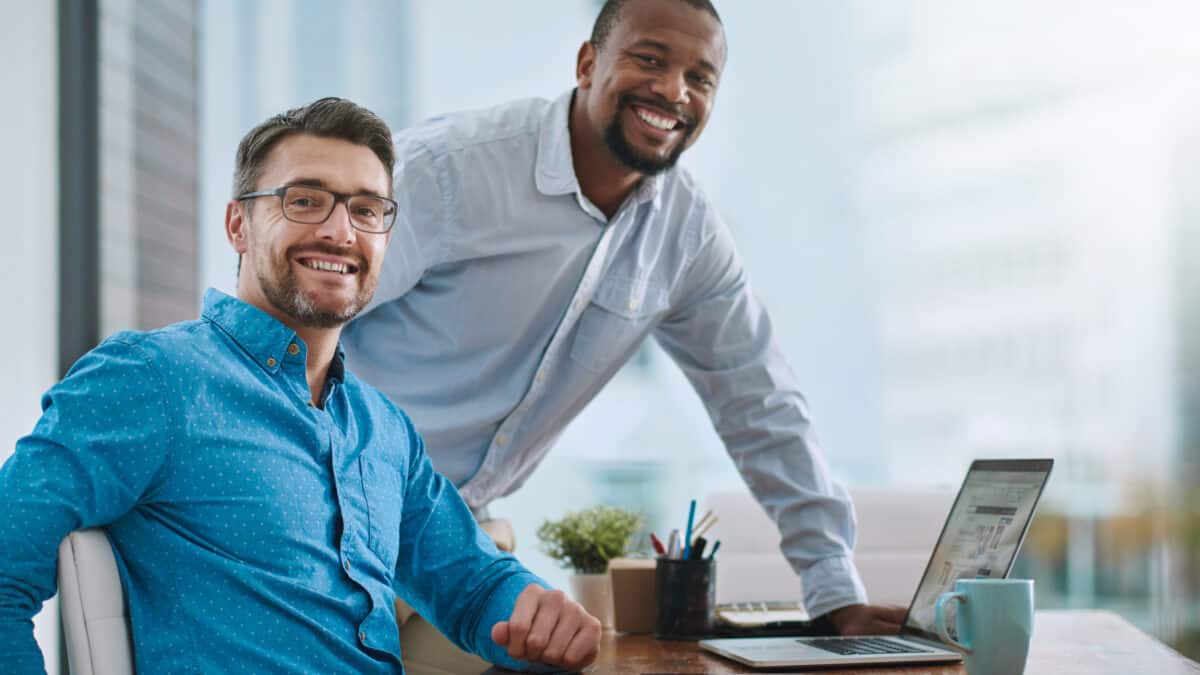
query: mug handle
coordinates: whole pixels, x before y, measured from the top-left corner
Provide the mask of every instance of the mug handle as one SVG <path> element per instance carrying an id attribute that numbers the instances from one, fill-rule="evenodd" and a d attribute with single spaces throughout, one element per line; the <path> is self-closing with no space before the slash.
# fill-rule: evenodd
<path id="1" fill-rule="evenodd" d="M 944 610 L 946 605 L 950 602 L 957 601 L 961 603 L 959 609 L 961 612 L 963 606 L 967 601 L 967 597 L 964 593 L 958 592 L 948 592 L 940 594 L 935 606 L 935 627 L 940 638 L 946 643 L 968 653 L 972 651 L 972 647 L 968 644 L 957 642 L 949 636 L 945 623 L 945 615 Z"/>

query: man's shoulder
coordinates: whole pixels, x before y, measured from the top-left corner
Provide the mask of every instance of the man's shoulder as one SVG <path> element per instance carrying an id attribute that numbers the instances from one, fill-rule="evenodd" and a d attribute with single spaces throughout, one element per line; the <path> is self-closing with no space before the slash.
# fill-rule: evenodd
<path id="1" fill-rule="evenodd" d="M 725 226 L 718 211 L 700 182 L 686 167 L 677 166 L 662 175 L 659 197 L 663 220 L 682 229 L 691 230 L 705 238 Z"/>
<path id="2" fill-rule="evenodd" d="M 121 330 L 104 339 L 97 348 L 101 350 L 129 352 L 149 362 L 181 359 L 194 352 L 199 338 L 206 328 L 205 322 L 198 320 L 191 320 L 172 324 L 160 328 L 148 330 Z"/>
<path id="3" fill-rule="evenodd" d="M 435 117 L 396 133 L 394 138 L 400 159 L 424 152 L 437 157 L 499 142 L 524 139 L 536 139 L 543 119 L 552 102 L 538 97 L 518 100 L 487 108 L 449 113 Z"/>
<path id="4" fill-rule="evenodd" d="M 175 372 L 191 372 L 212 367 L 223 368 L 223 361 L 217 358 L 224 342 L 210 323 L 203 320 L 189 320 L 150 330 L 122 330 L 111 335 L 101 342 L 93 351 L 97 356 L 122 357 L 118 359 L 109 359 L 116 363 L 125 363 L 131 367 L 138 364 L 166 373 Z"/>

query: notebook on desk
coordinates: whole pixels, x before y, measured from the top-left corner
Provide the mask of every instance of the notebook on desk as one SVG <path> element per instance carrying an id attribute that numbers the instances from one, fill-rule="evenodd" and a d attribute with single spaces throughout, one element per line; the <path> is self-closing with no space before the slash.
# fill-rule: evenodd
<path id="1" fill-rule="evenodd" d="M 713 639 L 700 641 L 701 648 L 750 666 L 760 668 L 948 662 L 962 659 L 959 653 L 943 647 L 934 627 L 934 604 L 941 593 L 952 590 L 958 578 L 1005 578 L 1011 569 L 1053 465 L 1053 460 L 1030 460 L 976 460 L 970 468 L 951 509 L 907 613 L 899 635 L 856 637 L 773 637 Z"/>

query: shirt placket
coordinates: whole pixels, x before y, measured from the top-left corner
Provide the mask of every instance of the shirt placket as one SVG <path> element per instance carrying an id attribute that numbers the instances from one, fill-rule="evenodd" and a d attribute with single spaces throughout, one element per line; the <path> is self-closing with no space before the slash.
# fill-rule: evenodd
<path id="1" fill-rule="evenodd" d="M 519 404 L 501 424 L 493 438 L 478 472 L 460 491 L 464 499 L 473 504 L 480 504 L 490 499 L 489 489 L 491 484 L 499 479 L 503 483 L 503 476 L 496 475 L 497 467 L 502 464 L 509 473 L 519 469 L 519 462 L 501 461 L 504 454 L 513 444 L 515 436 L 532 408 L 544 394 L 550 370 L 564 347 L 564 342 L 591 299 L 604 269 L 608 251 L 618 226 L 637 209 L 631 204 L 621 210 L 616 218 L 606 226 L 594 249 L 580 281 L 564 314 L 539 362 L 529 387 Z M 581 199 L 580 206 L 593 217 L 604 218 L 595 207 Z"/>

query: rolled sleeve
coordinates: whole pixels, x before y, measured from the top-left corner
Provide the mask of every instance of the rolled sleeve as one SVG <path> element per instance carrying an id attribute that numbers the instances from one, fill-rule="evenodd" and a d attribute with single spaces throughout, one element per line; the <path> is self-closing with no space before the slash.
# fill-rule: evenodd
<path id="1" fill-rule="evenodd" d="M 805 606 L 811 617 L 821 616 L 835 610 L 849 605 L 866 603 L 867 599 L 866 592 L 858 572 L 852 560 L 847 557 L 835 557 L 820 560 L 806 567 L 800 574 L 803 587 Z"/>

